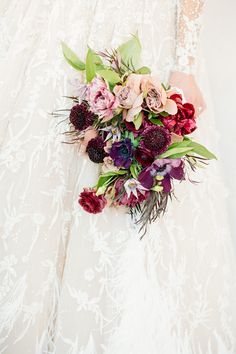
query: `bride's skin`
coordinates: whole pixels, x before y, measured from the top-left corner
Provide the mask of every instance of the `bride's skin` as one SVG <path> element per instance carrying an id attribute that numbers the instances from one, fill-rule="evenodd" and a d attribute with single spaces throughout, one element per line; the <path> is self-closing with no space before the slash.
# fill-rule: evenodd
<path id="1" fill-rule="evenodd" d="M 186 100 L 194 105 L 197 113 L 200 114 L 206 109 L 206 104 L 203 97 L 202 93 L 197 84 L 194 75 L 180 72 L 175 72 L 171 73 L 169 81 L 171 86 L 175 86 L 178 87 L 183 90 Z"/>

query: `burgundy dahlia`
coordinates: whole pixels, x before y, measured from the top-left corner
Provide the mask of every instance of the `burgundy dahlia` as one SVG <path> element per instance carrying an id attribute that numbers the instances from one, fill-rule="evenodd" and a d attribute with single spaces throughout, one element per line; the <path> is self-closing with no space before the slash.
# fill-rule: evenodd
<path id="1" fill-rule="evenodd" d="M 143 141 L 141 141 L 139 146 L 136 148 L 135 153 L 135 157 L 138 162 L 144 167 L 150 166 L 153 162 L 154 161 L 154 157 L 151 151 L 144 146 Z"/>
<path id="2" fill-rule="evenodd" d="M 70 118 L 69 116 L 70 121 L 73 125 L 75 128 L 75 129 L 80 131 L 85 129 L 93 124 L 95 117 L 94 112 L 93 114 L 90 110 L 89 112 L 87 105 L 83 102 L 83 103 L 73 106 L 70 113 Z"/>
<path id="3" fill-rule="evenodd" d="M 78 201 L 81 206 L 82 206 L 84 210 L 90 213 L 97 214 L 95 213 L 100 213 L 104 208 L 107 203 L 107 202 L 106 198 L 102 195 L 97 196 L 96 193 L 97 192 L 93 189 L 84 188 L 84 191 L 80 193 L 80 196 Z"/>
<path id="4" fill-rule="evenodd" d="M 196 124 L 195 111 L 194 106 L 190 103 L 182 103 L 182 96 L 178 94 L 173 94 L 170 98 L 176 102 L 178 110 L 176 114 L 165 117 L 162 118 L 162 121 L 165 127 L 170 131 L 178 135 L 186 135 L 192 133 L 196 128 Z"/>
<path id="5" fill-rule="evenodd" d="M 103 139 L 99 136 L 89 140 L 89 141 L 86 148 L 86 152 L 87 152 L 90 159 L 92 161 L 95 163 L 102 163 L 105 156 L 106 158 L 107 154 L 104 149 L 105 144 Z"/>
<path id="6" fill-rule="evenodd" d="M 169 131 L 165 128 L 160 126 L 154 125 L 147 127 L 142 134 L 142 138 L 143 146 L 147 149 L 151 151 L 154 156 L 159 155 L 166 151 L 171 142 L 171 135 Z"/>

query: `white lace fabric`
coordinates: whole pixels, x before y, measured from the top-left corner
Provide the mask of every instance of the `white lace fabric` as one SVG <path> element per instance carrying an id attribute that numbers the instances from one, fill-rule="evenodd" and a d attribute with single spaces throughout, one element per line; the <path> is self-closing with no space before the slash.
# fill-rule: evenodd
<path id="1" fill-rule="evenodd" d="M 176 43 L 176 63 L 172 70 L 174 70 L 191 74 L 195 74 L 197 65 L 196 61 L 198 45 L 198 40 L 200 32 L 201 26 L 201 17 L 204 5 L 204 0 L 178 0 L 176 22 L 177 20 Z"/>
<path id="2" fill-rule="evenodd" d="M 137 31 L 143 46 L 142 63 L 148 66 L 165 82 L 176 64 L 176 49 L 180 53 L 181 69 L 186 71 L 191 63 L 183 58 L 190 57 L 197 63 L 196 51 L 198 34 L 197 13 L 188 16 L 186 7 L 192 1 L 158 0 L 85 0 L 50 0 L 20 1 L 11 0 L 0 2 L 1 28 L 0 44 L 3 49 L 0 65 L 0 129 L 2 140 L 0 160 L 0 277 L 0 353 L 11 354 L 236 354 L 235 259 L 225 211 L 225 190 L 216 161 L 192 178 L 202 182 L 196 185 L 186 182 L 176 185 L 176 199 L 169 205 L 167 214 L 149 227 L 148 233 L 141 243 L 126 208 L 106 208 L 102 214 L 91 215 L 81 210 L 77 202 L 78 196 L 84 186 L 93 186 L 98 176 L 98 167 L 78 150 L 78 146 L 62 144 L 64 131 L 68 129 L 67 124 L 47 114 L 53 110 L 71 106 L 69 101 L 63 97 L 74 90 L 68 83 L 78 77 L 78 73 L 68 67 L 61 54 L 60 40 L 65 40 L 84 60 L 87 44 L 96 50 L 115 47 Z M 196 138 L 216 152 L 217 134 L 213 115 L 210 107 L 199 121 Z M 188 18 L 187 25 L 177 26 L 181 12 Z M 207 87 L 202 86 L 210 106 Z"/>

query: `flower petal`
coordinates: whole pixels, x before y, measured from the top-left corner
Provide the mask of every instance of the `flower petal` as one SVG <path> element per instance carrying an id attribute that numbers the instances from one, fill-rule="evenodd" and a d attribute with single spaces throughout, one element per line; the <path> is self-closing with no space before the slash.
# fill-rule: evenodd
<path id="1" fill-rule="evenodd" d="M 172 188 L 171 184 L 171 180 L 169 176 L 167 174 L 163 180 L 162 179 L 162 184 L 164 193 L 169 193 L 171 190 L 171 186 Z"/>
<path id="2" fill-rule="evenodd" d="M 175 115 L 177 112 L 178 111 L 176 103 L 172 99 L 168 99 L 167 98 L 166 103 L 164 107 L 164 111 L 170 114 L 171 115 Z"/>

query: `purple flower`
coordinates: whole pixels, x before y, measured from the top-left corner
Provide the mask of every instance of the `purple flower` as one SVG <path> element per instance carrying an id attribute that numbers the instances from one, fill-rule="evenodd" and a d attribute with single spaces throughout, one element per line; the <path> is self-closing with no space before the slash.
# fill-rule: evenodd
<path id="1" fill-rule="evenodd" d="M 138 178 L 139 181 L 145 188 L 150 189 L 153 187 L 155 180 L 155 176 L 162 176 L 164 177 L 161 182 L 163 189 L 164 193 L 169 193 L 171 190 L 171 179 L 183 180 L 184 174 L 183 161 L 180 159 L 160 159 L 153 161 L 152 165 L 142 170 L 139 175 Z"/>
<path id="2" fill-rule="evenodd" d="M 112 144 L 111 149 L 109 153 L 110 157 L 114 160 L 114 165 L 118 167 L 120 167 L 129 168 L 131 164 L 133 155 L 133 150 L 131 141 L 128 137 L 123 140 L 119 141 Z"/>

